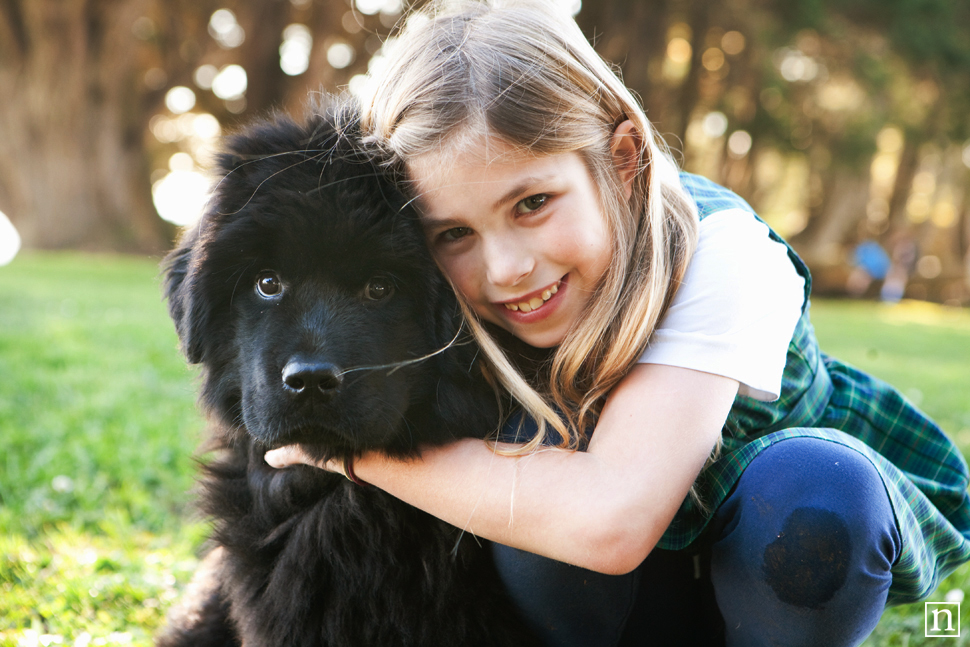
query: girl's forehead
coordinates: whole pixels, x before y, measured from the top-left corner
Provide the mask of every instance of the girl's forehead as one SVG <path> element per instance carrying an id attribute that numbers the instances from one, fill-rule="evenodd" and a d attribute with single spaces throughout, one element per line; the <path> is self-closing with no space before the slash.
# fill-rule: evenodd
<path id="1" fill-rule="evenodd" d="M 554 175 L 561 163 L 558 155 L 537 156 L 521 149 L 493 140 L 487 144 L 465 147 L 444 152 L 429 153 L 415 158 L 408 163 L 408 175 L 415 188 L 422 193 L 453 189 L 457 185 L 469 189 L 473 187 L 494 189 L 519 177 L 537 175 Z"/>
<path id="2" fill-rule="evenodd" d="M 474 213 L 497 213 L 531 193 L 561 193 L 569 188 L 587 187 L 589 191 L 596 192 L 595 184 L 581 156 L 575 153 L 568 153 L 537 156 L 515 150 L 478 149 L 465 155 L 451 156 L 426 155 L 416 159 L 409 171 L 411 185 L 410 190 L 424 222 L 435 221 L 451 222 Z"/>
<path id="3" fill-rule="evenodd" d="M 414 157 L 407 162 L 408 170 L 419 171 L 423 175 L 436 175 L 449 173 L 456 165 L 488 167 L 498 164 L 507 164 L 535 160 L 536 156 L 525 147 L 510 143 L 502 137 L 486 131 L 482 133 L 464 133 L 450 136 L 440 141 L 433 151 Z"/>

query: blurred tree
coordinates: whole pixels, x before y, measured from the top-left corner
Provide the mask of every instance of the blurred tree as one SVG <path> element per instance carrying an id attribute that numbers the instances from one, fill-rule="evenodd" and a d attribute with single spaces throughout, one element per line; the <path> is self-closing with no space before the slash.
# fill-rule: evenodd
<path id="1" fill-rule="evenodd" d="M 621 67 L 626 83 L 641 95 L 648 114 L 685 166 L 729 185 L 770 217 L 813 263 L 829 263 L 858 236 L 890 236 L 912 226 L 913 187 L 922 175 L 944 167 L 927 163 L 970 138 L 970 2 L 952 0 L 585 0 L 576 19 L 604 56 Z M 403 0 L 0 0 L 0 94 L 11 98 L 0 105 L 0 208 L 12 218 L 29 246 L 161 251 L 169 245 L 175 228 L 156 217 L 151 184 L 187 168 L 195 174 L 204 167 L 212 134 L 275 109 L 300 111 L 310 93 L 344 87 L 365 71 L 403 11 Z M 964 187 L 952 197 L 952 232 L 961 232 L 945 267 L 957 262 L 970 245 L 970 180 L 962 165 L 963 178 L 948 170 L 946 182 Z M 916 234 L 929 236 L 946 218 L 930 218 Z M 225 88 L 230 71 L 244 91 Z M 878 196 L 871 195 L 878 167 L 882 184 Z M 210 139 L 203 141 L 191 132 L 202 124 Z"/>
<path id="2" fill-rule="evenodd" d="M 154 215 L 149 194 L 147 164 L 141 145 L 145 125 L 137 43 L 131 36 L 131 26 L 144 9 L 138 0 L 120 1 L 3 0 L 0 4 L 0 94 L 6 98 L 0 111 L 0 204 L 20 231 L 26 245 L 45 247 L 102 247 L 159 250 L 166 237 L 162 223 Z"/>
<path id="3" fill-rule="evenodd" d="M 0 106 L 0 208 L 12 219 L 28 247 L 160 252 L 170 246 L 175 228 L 158 218 L 152 202 L 151 173 L 164 169 L 169 155 L 180 150 L 176 141 L 157 142 L 150 134 L 149 124 L 154 116 L 180 113 L 186 107 L 166 108 L 167 93 L 174 87 L 190 88 L 196 112 L 209 112 L 225 125 L 279 108 L 304 103 L 308 91 L 322 84 L 332 90 L 366 68 L 369 53 L 381 46 L 377 33 L 386 34 L 395 17 L 354 13 L 342 2 L 299 0 L 0 0 L 0 95 L 7 98 Z M 284 29 L 290 24 L 312 25 L 312 47 L 307 73 L 288 75 L 281 68 L 280 50 Z M 206 64 L 214 73 L 236 64 L 245 71 L 245 95 L 223 98 L 197 72 Z M 344 59 L 328 63 L 328 49 L 338 42 L 346 46 Z"/>
<path id="4" fill-rule="evenodd" d="M 686 167 L 721 181 L 763 208 L 768 197 L 764 177 L 770 176 L 773 192 L 804 193 L 781 201 L 791 214 L 778 222 L 812 264 L 841 262 L 841 249 L 859 236 L 895 237 L 896 232 L 911 227 L 909 208 L 912 188 L 929 143 L 942 150 L 970 136 L 970 3 L 960 0 L 672 0 L 644 3 L 633 0 L 586 1 L 578 19 L 587 34 L 594 37 L 600 52 L 621 65 L 626 82 L 640 93 L 651 117 L 672 148 L 682 154 Z M 876 143 L 886 128 L 899 135 L 900 150 L 893 152 L 886 198 L 870 200 L 871 165 L 878 150 Z M 959 206 L 961 228 L 970 229 L 965 199 Z M 968 248 L 964 231 L 955 259 Z M 970 191 L 966 174 L 955 181 Z M 794 173 L 803 179 L 785 180 Z"/>

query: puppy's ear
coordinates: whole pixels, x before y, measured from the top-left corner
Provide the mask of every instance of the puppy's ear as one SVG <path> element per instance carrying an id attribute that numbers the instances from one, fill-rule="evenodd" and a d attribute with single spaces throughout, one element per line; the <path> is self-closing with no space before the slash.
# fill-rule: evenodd
<path id="1" fill-rule="evenodd" d="M 173 321 L 184 353 L 190 363 L 200 363 L 203 357 L 203 350 L 199 335 L 195 334 L 199 327 L 200 313 L 194 311 L 192 294 L 194 282 L 193 263 L 198 237 L 198 228 L 194 228 L 184 235 L 177 248 L 168 254 L 163 262 L 163 282 L 164 296 L 167 301 L 169 314 Z"/>

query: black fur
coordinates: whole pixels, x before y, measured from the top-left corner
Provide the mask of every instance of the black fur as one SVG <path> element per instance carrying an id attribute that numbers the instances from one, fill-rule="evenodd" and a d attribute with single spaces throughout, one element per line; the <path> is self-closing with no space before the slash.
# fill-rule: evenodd
<path id="1" fill-rule="evenodd" d="M 461 330 L 461 316 L 451 289 L 434 268 L 414 213 L 392 184 L 362 152 L 349 108 L 310 115 L 302 125 L 285 119 L 262 123 L 229 140 L 218 164 L 222 177 L 206 216 L 167 258 L 164 289 L 188 361 L 203 365 L 201 401 L 212 421 L 217 458 L 203 469 L 203 509 L 215 520 L 214 550 L 205 561 L 211 576 L 192 609 L 173 616 L 158 645 L 341 646 L 532 645 L 504 595 L 484 547 L 460 531 L 374 488 L 357 486 L 341 476 L 302 466 L 275 471 L 263 462 L 266 448 L 299 441 L 317 458 L 345 457 L 375 448 L 395 456 L 415 456 L 420 443 L 442 443 L 465 436 L 484 437 L 499 424 L 499 408 L 476 363 L 477 348 Z M 431 355 L 427 359 L 399 366 L 399 362 Z"/>

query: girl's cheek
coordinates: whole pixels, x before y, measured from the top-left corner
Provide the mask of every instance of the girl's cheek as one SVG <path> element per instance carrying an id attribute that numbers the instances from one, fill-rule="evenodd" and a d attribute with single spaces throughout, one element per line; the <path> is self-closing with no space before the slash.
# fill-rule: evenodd
<path id="1" fill-rule="evenodd" d="M 466 274 L 463 270 L 463 264 L 460 257 L 453 254 L 446 254 L 434 253 L 433 256 L 441 272 L 456 288 L 459 292 L 466 293 L 467 289 L 467 279 Z"/>

